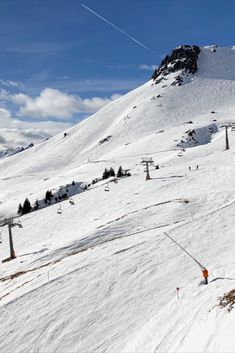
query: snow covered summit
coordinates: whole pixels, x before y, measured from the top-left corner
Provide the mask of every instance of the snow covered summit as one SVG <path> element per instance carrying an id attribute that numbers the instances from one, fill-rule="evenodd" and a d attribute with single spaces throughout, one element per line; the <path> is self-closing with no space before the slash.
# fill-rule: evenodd
<path id="1" fill-rule="evenodd" d="M 235 47 L 225 48 L 209 46 L 196 49 L 198 69 L 191 72 L 180 65 L 171 70 L 173 57 L 169 56 L 159 76 L 101 109 L 95 114 L 69 130 L 25 151 L 1 161 L 0 206 L 1 218 L 15 215 L 19 204 L 27 197 L 33 207 L 37 199 L 43 200 L 48 189 L 55 195 L 73 185 L 73 199 L 58 200 L 47 207 L 26 214 L 20 218 L 23 228 L 12 228 L 16 259 L 0 265 L 0 279 L 1 351 L 76 352 L 234 352 L 235 342 L 232 333 L 235 317 L 235 311 L 226 305 L 232 305 L 235 282 L 234 254 L 235 248 L 234 228 L 235 180 L 235 138 L 233 128 L 228 128 L 230 148 L 225 151 L 225 123 L 235 123 Z M 204 286 L 200 268 L 191 258 L 165 236 L 165 232 L 171 236 L 209 270 L 209 284 Z M 129 171 L 132 176 L 101 179 L 105 168 L 117 171 L 120 166 Z M 7 227 L 1 229 L 0 260 L 9 257 Z M 150 180 L 146 181 L 142 159 L 153 159 L 150 168 Z M 81 184 L 86 190 L 81 192 Z"/>

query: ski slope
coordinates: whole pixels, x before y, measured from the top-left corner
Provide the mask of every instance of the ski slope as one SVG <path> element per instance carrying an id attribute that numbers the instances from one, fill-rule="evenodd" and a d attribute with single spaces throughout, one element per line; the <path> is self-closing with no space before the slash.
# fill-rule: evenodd
<path id="1" fill-rule="evenodd" d="M 235 231 L 235 132 L 229 130 L 230 149 L 225 151 L 225 132 L 220 127 L 225 121 L 234 121 L 235 105 L 235 48 L 221 48 L 203 47 L 197 64 L 200 70 L 194 75 L 184 76 L 184 84 L 179 87 L 170 86 L 176 74 L 169 75 L 163 86 L 149 82 L 108 105 L 67 132 L 67 136 L 60 134 L 26 151 L 1 161 L 0 206 L 1 219 L 15 214 L 19 203 L 28 197 L 32 204 L 37 198 L 42 199 L 47 189 L 56 189 L 73 181 L 89 185 L 94 178 L 101 177 L 104 169 L 112 167 L 117 171 L 119 166 L 130 170 L 132 175 L 115 181 L 111 178 L 92 185 L 85 191 L 73 196 L 74 206 L 68 200 L 61 202 L 62 215 L 57 213 L 59 203 L 20 217 L 23 228 L 13 227 L 13 236 L 17 259 L 0 264 L 0 350 L 11 352 L 179 352 L 235 352 L 233 329 L 235 322 L 235 312 L 218 307 L 218 298 L 235 287 Z M 209 270 L 209 285 L 205 285 L 198 265 L 165 236 L 164 232 L 168 233 Z M 182 152 L 177 143 L 186 138 L 188 129 L 197 131 L 198 143 Z M 7 228 L 1 228 L 0 260 L 9 257 Z M 142 157 L 151 157 L 161 168 L 150 167 L 151 180 L 146 181 Z M 111 136 L 107 142 L 98 143 L 107 136 Z M 209 134 L 210 125 L 218 127 Z M 179 286 L 179 300 L 175 291 Z M 104 190 L 108 183 L 109 191 Z"/>

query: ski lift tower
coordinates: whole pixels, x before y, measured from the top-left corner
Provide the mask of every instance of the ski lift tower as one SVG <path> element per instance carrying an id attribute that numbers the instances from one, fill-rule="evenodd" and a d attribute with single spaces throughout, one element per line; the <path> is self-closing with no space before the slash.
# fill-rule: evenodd
<path id="1" fill-rule="evenodd" d="M 2 261 L 3 262 L 5 262 L 16 258 L 16 256 L 13 244 L 12 229 L 13 227 L 17 226 L 21 228 L 23 228 L 20 221 L 18 220 L 14 220 L 14 217 L 6 219 L 4 219 L 0 221 L 0 227 L 8 226 L 9 238 L 9 243 L 10 253 L 10 257 Z"/>
<path id="2" fill-rule="evenodd" d="M 146 180 L 150 180 L 149 167 L 149 165 L 151 165 L 155 162 L 151 159 L 153 158 L 142 158 L 142 162 L 141 163 L 145 165 L 146 169 L 145 167 L 146 176 Z"/>
<path id="3" fill-rule="evenodd" d="M 230 122 L 225 122 L 227 123 L 224 123 L 219 127 L 223 128 L 224 126 L 225 130 L 225 150 L 231 149 L 230 148 L 229 143 L 228 132 L 228 128 L 230 128 L 231 127 L 233 131 L 234 127 L 234 123 Z"/>

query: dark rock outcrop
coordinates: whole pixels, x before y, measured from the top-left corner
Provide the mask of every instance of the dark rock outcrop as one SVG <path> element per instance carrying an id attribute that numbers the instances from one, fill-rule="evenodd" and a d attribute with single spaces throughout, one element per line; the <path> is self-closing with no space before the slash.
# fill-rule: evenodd
<path id="1" fill-rule="evenodd" d="M 199 47 L 195 45 L 190 46 L 188 45 L 183 45 L 173 49 L 171 54 L 166 56 L 163 60 L 158 68 L 154 72 L 151 79 L 155 80 L 155 83 L 159 83 L 166 78 L 164 77 L 171 73 L 176 72 L 183 69 L 185 73 L 190 73 L 194 74 L 197 70 L 197 62 L 200 51 Z M 182 85 L 182 79 L 178 75 L 176 80 L 175 85 Z"/>

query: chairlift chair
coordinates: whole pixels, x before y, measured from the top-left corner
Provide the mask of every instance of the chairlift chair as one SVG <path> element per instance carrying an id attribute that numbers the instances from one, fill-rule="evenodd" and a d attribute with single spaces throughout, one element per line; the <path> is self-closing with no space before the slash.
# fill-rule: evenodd
<path id="1" fill-rule="evenodd" d="M 62 214 L 62 210 L 61 205 L 60 205 L 57 211 L 58 214 Z"/>
<path id="2" fill-rule="evenodd" d="M 104 191 L 110 191 L 109 186 L 108 184 L 107 184 L 104 189 Z"/>
<path id="3" fill-rule="evenodd" d="M 71 205 L 75 205 L 75 203 L 72 197 L 71 199 L 70 197 L 69 202 Z"/>

